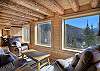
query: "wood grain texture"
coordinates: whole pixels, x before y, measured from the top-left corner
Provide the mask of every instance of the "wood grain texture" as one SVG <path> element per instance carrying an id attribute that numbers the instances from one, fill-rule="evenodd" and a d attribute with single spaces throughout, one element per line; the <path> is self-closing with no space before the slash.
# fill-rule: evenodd
<path id="1" fill-rule="evenodd" d="M 52 11 L 55 12 L 59 12 L 57 13 L 63 14 L 64 13 L 64 9 L 54 0 L 35 0 L 36 2 L 46 7 Z"/>
<path id="2" fill-rule="evenodd" d="M 19 4 L 13 2 L 9 0 L 2 0 L 4 1 L 1 0 L 0 3 L 1 1 L 0 5 L 3 6 L 10 8 L 14 10 L 19 11 L 26 14 L 38 17 L 43 19 L 44 17 L 44 15 L 30 9 L 26 7 Z"/>
<path id="3" fill-rule="evenodd" d="M 72 10 L 76 12 L 79 11 L 79 6 L 80 8 L 78 0 L 69 0 L 69 2 L 71 6 L 72 9 L 74 9 Z"/>
<path id="4" fill-rule="evenodd" d="M 92 8 L 96 8 L 100 3 L 100 0 L 91 0 L 91 6 Z"/>
<path id="5" fill-rule="evenodd" d="M 52 12 L 46 8 L 32 0 L 10 0 L 12 1 L 19 4 L 24 6 L 33 10 L 41 13 L 47 15 L 52 15 Z"/>
<path id="6" fill-rule="evenodd" d="M 96 8 L 100 8 L 100 0 L 0 0 L 0 11 L 0 18 L 9 19 L 11 20 L 9 21 L 9 20 L 5 22 L 8 22 L 8 23 L 12 21 L 12 19 L 14 20 L 18 20 L 16 21 L 12 22 L 16 24 L 17 23 L 22 24 L 27 22 L 27 21 L 31 23 L 32 22 L 36 22 L 38 21 L 47 19 L 55 16 L 55 14 L 59 14 L 57 15 L 62 16 L 66 15 L 66 16 L 70 14 L 70 15 L 73 14 L 73 15 L 81 12 L 85 10 L 86 12 L 86 10 L 90 10 L 91 8 L 95 9 Z M 19 21 L 24 21 L 22 22 L 17 22 Z M 0 23 L 3 23 L 4 19 L 3 21 Z M 1 13 L 3 13 L 5 14 L 1 14 Z"/>

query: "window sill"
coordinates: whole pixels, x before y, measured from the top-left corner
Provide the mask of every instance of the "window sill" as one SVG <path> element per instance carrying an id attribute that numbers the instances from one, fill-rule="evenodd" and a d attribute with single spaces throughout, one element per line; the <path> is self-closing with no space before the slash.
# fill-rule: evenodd
<path id="1" fill-rule="evenodd" d="M 78 49 L 80 50 L 76 49 L 66 48 L 62 48 L 62 50 L 67 50 L 68 51 L 80 53 L 84 51 L 84 49 Z"/>
<path id="2" fill-rule="evenodd" d="M 36 45 L 46 47 L 50 47 L 52 46 L 40 44 L 34 44 Z"/>

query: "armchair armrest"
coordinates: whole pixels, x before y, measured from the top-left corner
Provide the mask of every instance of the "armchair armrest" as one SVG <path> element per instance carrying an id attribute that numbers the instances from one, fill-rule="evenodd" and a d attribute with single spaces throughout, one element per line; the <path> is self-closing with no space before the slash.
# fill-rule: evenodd
<path id="1" fill-rule="evenodd" d="M 29 47 L 28 43 L 23 43 L 22 42 L 21 47 L 22 52 L 24 50 L 28 50 L 29 48 Z"/>
<path id="2" fill-rule="evenodd" d="M 69 58 L 65 60 L 61 59 L 58 59 L 56 62 L 60 68 L 64 71 L 66 71 L 70 69 L 71 71 L 73 69 L 71 65 L 71 63 L 73 59 L 73 57 Z"/>
<path id="3" fill-rule="evenodd" d="M 33 71 L 32 67 L 31 67 L 27 64 L 24 65 L 16 69 L 15 71 Z"/>
<path id="4" fill-rule="evenodd" d="M 17 59 L 17 60 L 13 62 L 13 64 L 15 67 L 16 68 L 17 68 L 24 65 L 24 64 L 28 62 L 26 60 L 21 58 L 22 59 Z"/>

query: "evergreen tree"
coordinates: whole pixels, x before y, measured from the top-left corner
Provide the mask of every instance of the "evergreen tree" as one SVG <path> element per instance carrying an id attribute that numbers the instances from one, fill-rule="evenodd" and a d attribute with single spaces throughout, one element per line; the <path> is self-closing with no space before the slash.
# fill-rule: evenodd
<path id="1" fill-rule="evenodd" d="M 93 25 L 91 25 L 91 36 L 90 34 L 91 40 L 91 45 L 95 45 L 96 43 L 96 37 L 95 33 L 93 29 Z"/>
<path id="2" fill-rule="evenodd" d="M 91 29 L 88 24 L 87 22 L 87 25 L 84 31 L 84 36 L 85 34 L 84 40 L 86 44 L 85 46 L 88 47 L 95 44 L 95 37 L 96 39 L 95 34 L 93 30 L 93 25 L 91 25 Z"/>
<path id="3" fill-rule="evenodd" d="M 87 25 L 84 31 L 85 36 L 86 35 L 90 35 L 90 32 L 91 30 L 87 22 Z"/>
<path id="4" fill-rule="evenodd" d="M 74 33 L 73 32 L 72 39 L 72 47 L 77 48 L 77 43 L 76 45 L 77 41 L 76 38 L 76 34 Z"/>
<path id="5" fill-rule="evenodd" d="M 87 45 L 84 45 L 88 47 L 90 44 L 90 42 L 89 38 L 90 40 L 89 34 L 90 36 L 90 29 L 88 23 L 87 24 L 87 25 L 84 31 L 84 36 L 85 34 L 84 40 L 86 44 Z"/>

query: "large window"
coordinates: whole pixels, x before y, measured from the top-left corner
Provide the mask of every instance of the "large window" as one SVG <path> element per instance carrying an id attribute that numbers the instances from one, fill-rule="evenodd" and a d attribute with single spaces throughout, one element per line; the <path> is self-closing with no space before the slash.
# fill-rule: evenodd
<path id="1" fill-rule="evenodd" d="M 80 49 L 78 48 L 82 49 L 83 47 L 83 49 L 89 47 L 89 46 L 93 46 L 96 45 L 97 41 L 96 40 L 97 34 L 99 30 L 99 24 L 100 20 L 99 19 L 99 15 L 94 15 L 90 16 L 87 16 L 75 18 L 67 19 L 64 20 L 63 23 L 64 28 L 63 33 L 64 31 L 63 35 L 64 33 L 64 43 L 63 41 L 64 45 L 63 48 L 65 49 L 67 48 L 78 49 L 76 48 Z"/>
<path id="2" fill-rule="evenodd" d="M 48 46 L 51 46 L 51 21 L 46 21 L 48 22 L 43 22 L 39 23 L 36 25 L 36 29 L 34 30 L 38 30 L 35 32 L 37 33 L 36 37 L 37 36 L 36 40 L 36 44 Z"/>
<path id="3" fill-rule="evenodd" d="M 30 43 L 30 25 L 24 25 L 22 28 L 22 41 L 26 43 Z"/>

